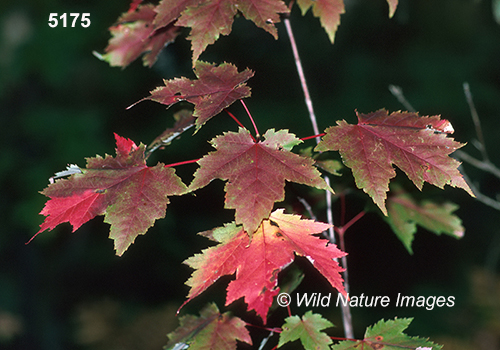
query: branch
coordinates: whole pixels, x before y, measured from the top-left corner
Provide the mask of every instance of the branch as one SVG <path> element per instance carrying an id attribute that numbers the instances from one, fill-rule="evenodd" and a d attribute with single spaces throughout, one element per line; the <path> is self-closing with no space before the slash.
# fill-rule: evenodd
<path id="1" fill-rule="evenodd" d="M 403 93 L 403 91 L 401 87 L 394 85 L 389 85 L 389 90 L 398 100 L 407 110 L 407 111 L 415 113 L 416 111 L 414 108 L 405 97 Z"/>
<path id="2" fill-rule="evenodd" d="M 483 160 L 479 160 L 460 150 L 455 151 L 453 154 L 457 158 L 472 165 L 472 166 L 489 173 L 500 179 L 500 169 L 497 167 L 490 161 L 486 151 L 486 147 L 479 117 L 472 98 L 469 85 L 466 81 L 463 85 L 465 96 L 470 110 L 479 144 L 477 147 L 481 152 Z M 461 173 L 475 195 L 478 201 L 497 210 L 500 210 L 500 202 L 491 198 L 480 192 L 478 187 L 473 183 L 470 180 L 463 170 L 461 168 Z M 401 104 L 410 111 L 415 112 L 415 110 L 405 97 L 402 88 L 391 84 L 389 87 L 390 92 L 396 97 Z"/>
<path id="3" fill-rule="evenodd" d="M 305 103 L 307 107 L 314 134 L 319 135 L 319 131 L 316 118 L 314 111 L 312 102 L 303 70 L 302 65 L 289 18 L 285 18 L 284 22 L 291 46 L 297 70 L 304 95 Z M 346 338 L 354 338 L 352 319 L 349 304 L 345 305 L 341 303 L 342 314 L 343 318 L 344 332 Z M 332 199 L 330 191 L 326 190 L 325 192 L 327 209 L 327 222 L 332 225 L 328 232 L 328 238 L 331 243 L 335 244 L 336 242 L 333 226 L 332 203 Z M 344 276 L 344 286 L 347 291 L 349 290 L 349 285 L 347 275 L 347 260 L 345 256 L 342 259 L 342 265 L 345 269 Z M 330 186 L 330 182 L 329 177 L 325 174 L 324 179 L 328 186 Z M 321 140 L 318 135 L 315 140 L 318 144 Z"/>
<path id="4" fill-rule="evenodd" d="M 464 92 L 471 114 L 475 128 L 477 137 L 481 145 L 479 149 L 483 156 L 483 160 L 489 162 L 489 159 L 486 150 L 486 146 L 484 140 L 482 129 L 478 114 L 473 101 L 471 92 L 470 91 L 470 87 L 468 83 L 464 81 L 463 86 Z"/>

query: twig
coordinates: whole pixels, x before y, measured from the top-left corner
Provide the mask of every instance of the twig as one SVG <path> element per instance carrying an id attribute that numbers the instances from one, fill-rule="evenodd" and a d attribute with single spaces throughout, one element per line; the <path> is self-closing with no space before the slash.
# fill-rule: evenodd
<path id="1" fill-rule="evenodd" d="M 474 166 L 479 169 L 492 174 L 496 177 L 500 179 L 500 169 L 493 164 L 489 159 L 487 154 L 479 116 L 475 107 L 470 90 L 469 84 L 465 82 L 463 85 L 464 91 L 475 127 L 477 137 L 480 145 L 478 148 L 481 152 L 483 160 L 479 160 L 460 150 L 455 151 L 453 154 L 457 158 Z M 460 171 L 474 194 L 478 201 L 497 210 L 500 210 L 500 202 L 491 198 L 480 192 L 478 187 L 469 179 L 462 168 Z M 405 97 L 401 88 L 390 84 L 389 89 L 394 96 L 410 111 L 415 111 Z"/>
<path id="2" fill-rule="evenodd" d="M 465 162 L 466 162 L 474 166 L 479 169 L 492 174 L 496 177 L 500 179 L 500 169 L 498 168 L 492 163 L 488 160 L 482 160 L 484 161 L 479 160 L 460 150 L 458 150 L 453 153 L 458 157 Z"/>
<path id="3" fill-rule="evenodd" d="M 500 211 L 500 201 L 497 201 L 487 196 L 480 192 L 478 188 L 470 180 L 463 170 L 461 170 L 461 172 L 465 180 L 469 185 L 469 186 L 476 197 L 476 199 L 482 203 L 495 209 Z"/>
<path id="4" fill-rule="evenodd" d="M 415 109 L 404 96 L 402 88 L 398 86 L 394 85 L 389 85 L 389 90 L 398 100 L 407 110 L 407 111 L 415 113 L 416 111 Z"/>
<path id="5" fill-rule="evenodd" d="M 475 128 L 476 134 L 481 146 L 479 147 L 484 161 L 489 162 L 489 158 L 486 151 L 486 147 L 483 134 L 479 117 L 476 109 L 474 104 L 469 84 L 466 82 L 464 82 L 463 85 L 464 92 L 471 114 Z"/>
<path id="6" fill-rule="evenodd" d="M 284 22 L 293 53 L 296 66 L 302 88 L 304 95 L 305 103 L 307 107 L 314 134 L 318 135 L 319 131 L 314 111 L 312 102 L 303 70 L 295 39 L 289 18 L 284 18 Z M 349 304 L 345 305 L 341 303 L 342 316 L 343 320 L 344 332 L 346 338 L 354 338 L 351 313 Z M 335 244 L 336 242 L 333 226 L 332 205 L 332 199 L 330 191 L 326 190 L 325 192 L 327 209 L 327 222 L 332 225 L 328 232 L 328 237 L 331 243 Z M 347 263 L 346 259 L 342 259 L 342 264 L 345 269 L 344 282 L 344 286 L 346 290 L 349 290 L 349 285 L 347 277 Z M 329 177 L 325 175 L 324 179 L 328 186 L 330 186 L 330 182 Z M 316 139 L 316 144 L 321 141 L 319 135 Z"/>

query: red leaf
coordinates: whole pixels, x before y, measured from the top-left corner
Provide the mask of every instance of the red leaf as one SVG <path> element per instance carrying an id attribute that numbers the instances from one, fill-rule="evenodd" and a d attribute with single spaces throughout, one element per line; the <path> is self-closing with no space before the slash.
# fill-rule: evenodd
<path id="1" fill-rule="evenodd" d="M 226 306 L 239 298 L 244 297 L 249 309 L 253 309 L 265 321 L 274 297 L 278 294 L 277 279 L 278 273 L 294 260 L 294 253 L 300 256 L 307 257 L 317 270 L 340 292 L 347 295 L 342 285 L 343 280 L 340 274 L 343 270 L 334 259 L 342 257 L 346 254 L 324 239 L 312 236 L 329 228 L 329 224 L 300 219 L 297 215 L 284 214 L 282 208 L 271 214 L 269 220 L 264 220 L 250 242 L 248 233 L 233 223 L 212 231 L 212 237 L 221 243 L 217 246 L 206 249 L 202 254 L 197 254 L 184 262 L 196 270 L 187 282 L 191 288 L 187 300 L 183 305 L 200 294 L 222 276 L 236 273 L 236 279 L 230 282 L 227 289 Z"/>
<path id="2" fill-rule="evenodd" d="M 128 12 L 134 12 L 140 4 L 143 1 L 141 0 L 132 0 L 131 4 L 130 4 Z"/>
<path id="3" fill-rule="evenodd" d="M 191 29 L 188 39 L 192 41 L 193 56 L 192 60 L 194 66 L 201 53 L 205 50 L 207 46 L 212 44 L 218 39 L 220 35 L 229 35 L 231 31 L 234 18 L 238 10 L 248 19 L 252 21 L 259 27 L 263 28 L 277 38 L 277 31 L 274 23 L 280 22 L 279 13 L 288 13 L 289 10 L 284 2 L 280 0 L 217 0 L 213 1 L 198 1 L 186 4 L 184 12 L 177 6 L 172 10 L 170 7 L 162 6 L 158 15 L 170 19 L 175 17 L 180 10 L 182 13 L 175 25 L 177 26 L 190 27 Z M 166 11 L 168 15 L 161 12 Z"/>
<path id="4" fill-rule="evenodd" d="M 159 27 L 165 26 L 170 24 L 174 22 L 181 14 L 186 8 L 193 6 L 197 6 L 202 0 L 161 0 L 157 7 L 155 8 L 155 12 L 157 12 L 157 15 L 154 20 L 154 24 Z"/>
<path id="5" fill-rule="evenodd" d="M 73 232 L 83 224 L 96 216 L 105 214 L 105 222 L 111 224 L 110 238 L 115 239 L 115 248 L 119 256 L 123 253 L 139 234 L 144 234 L 153 224 L 156 219 L 164 217 L 169 195 L 179 195 L 185 192 L 186 187 L 176 175 L 174 170 L 166 167 L 160 163 L 153 167 L 146 166 L 144 155 L 144 145 L 138 146 L 132 141 L 115 134 L 117 146 L 116 157 L 107 156 L 103 158 L 99 156 L 87 159 L 87 167 L 79 173 L 73 174 L 67 179 L 59 179 L 54 183 L 49 185 L 42 193 L 50 198 L 41 212 L 46 218 L 37 234 L 47 229 L 51 230 L 62 222 L 69 222 L 73 227 Z"/>
<path id="6" fill-rule="evenodd" d="M 190 27 L 192 28 L 188 39 L 192 41 L 193 56 L 192 61 L 194 66 L 200 55 L 208 45 L 212 44 L 218 39 L 220 35 L 228 35 L 231 31 L 234 16 L 236 13 L 237 9 L 232 0 L 216 0 L 214 1 L 203 1 L 196 7 L 188 7 L 182 14 L 175 24 L 177 26 Z"/>
<path id="7" fill-rule="evenodd" d="M 246 343 L 252 345 L 252 341 L 244 321 L 237 317 L 233 316 L 228 313 L 221 314 L 215 304 L 209 304 L 202 309 L 199 317 L 188 315 L 180 317 L 180 326 L 173 332 L 168 334 L 169 341 L 165 349 L 187 349 L 186 345 L 191 349 L 204 349 L 209 350 L 213 349 L 222 350 L 231 350 L 236 349 L 238 340 Z"/>
<path id="8" fill-rule="evenodd" d="M 217 150 L 206 155 L 198 162 L 200 167 L 194 175 L 194 179 L 190 186 L 191 191 L 205 186 L 214 179 L 229 180 L 225 188 L 226 194 L 225 207 L 229 209 L 236 209 L 236 224 L 243 224 L 244 229 L 251 235 L 259 226 L 262 220 L 269 217 L 275 201 L 283 201 L 285 180 L 308 185 L 321 189 L 331 189 L 321 177 L 319 172 L 313 165 L 314 161 L 310 158 L 300 156 L 289 151 L 294 145 L 302 142 L 286 130 L 276 132 L 272 128 L 263 135 L 265 141 L 254 142 L 248 130 L 240 128 L 238 133 L 229 132 L 215 138 L 210 142 Z"/>
<path id="9" fill-rule="evenodd" d="M 193 81 L 183 77 L 164 81 L 165 86 L 157 88 L 151 92 L 151 96 L 139 101 L 150 100 L 169 106 L 181 101 L 187 101 L 195 105 L 194 116 L 197 118 L 196 125 L 198 129 L 207 121 L 238 100 L 250 96 L 250 88 L 246 86 L 245 82 L 255 74 L 251 70 L 247 69 L 242 72 L 238 73 L 237 68 L 231 64 L 225 63 L 217 67 L 208 63 L 197 61 L 195 68 L 195 73 L 198 79 Z"/>
<path id="10" fill-rule="evenodd" d="M 338 126 L 331 127 L 326 130 L 326 135 L 316 149 L 318 151 L 339 150 L 346 166 L 352 169 L 357 186 L 369 194 L 385 215 L 388 214 L 385 206 L 386 194 L 390 179 L 396 176 L 392 163 L 405 172 L 417 187 L 421 189 L 425 181 L 442 189 L 446 184 L 464 189 L 472 196 L 474 195 L 460 173 L 457 169 L 460 163 L 447 155 L 464 145 L 447 137 L 447 132 L 453 132 L 451 125 L 447 120 L 440 120 L 439 116 L 421 117 L 416 113 L 400 112 L 395 112 L 389 115 L 387 111 L 381 110 L 373 113 L 367 114 L 357 113 L 358 119 L 358 125 L 347 124 L 344 120 L 337 122 Z"/>
<path id="11" fill-rule="evenodd" d="M 179 29 L 172 25 L 163 27 L 155 26 L 153 22 L 156 15 L 153 4 L 146 5 L 139 5 L 136 11 L 126 13 L 121 16 L 115 26 L 108 28 L 113 36 L 105 50 L 106 54 L 99 57 L 106 61 L 112 66 L 119 66 L 124 68 L 144 53 L 143 62 L 150 67 L 154 64 L 159 53 L 166 44 L 173 41 L 179 33 Z"/>
<path id="12" fill-rule="evenodd" d="M 297 3 L 301 9 L 303 16 L 307 11 L 312 6 L 313 15 L 319 18 L 322 26 L 325 30 L 328 35 L 332 44 L 334 42 L 335 34 L 340 23 L 340 18 L 341 14 L 345 13 L 344 2 L 343 0 L 298 0 Z"/>
<path id="13" fill-rule="evenodd" d="M 277 30 L 274 23 L 280 23 L 280 13 L 288 13 L 289 9 L 283 1 L 279 0 L 236 0 L 236 6 L 247 19 L 252 21 L 259 27 L 267 31 L 276 39 L 278 38 Z"/>

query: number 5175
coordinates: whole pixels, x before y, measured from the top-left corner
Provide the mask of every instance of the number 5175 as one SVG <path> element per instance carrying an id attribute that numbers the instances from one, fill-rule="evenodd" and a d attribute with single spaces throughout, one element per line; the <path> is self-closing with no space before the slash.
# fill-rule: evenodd
<path id="1" fill-rule="evenodd" d="M 67 28 L 68 24 L 68 18 L 71 22 L 71 27 L 75 27 L 77 24 L 78 18 L 80 18 L 80 25 L 85 28 L 89 27 L 91 23 L 90 18 L 90 13 L 69 13 L 69 16 L 66 12 L 58 16 L 58 13 L 50 13 L 49 17 L 48 24 L 51 28 L 56 28 L 59 24 L 59 20 L 62 21 L 62 26 Z"/>

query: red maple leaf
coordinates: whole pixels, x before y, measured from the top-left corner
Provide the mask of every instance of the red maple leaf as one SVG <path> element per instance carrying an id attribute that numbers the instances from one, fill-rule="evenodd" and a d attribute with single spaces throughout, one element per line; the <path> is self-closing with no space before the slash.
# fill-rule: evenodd
<path id="1" fill-rule="evenodd" d="M 151 67 L 154 64 L 159 53 L 167 43 L 174 41 L 180 30 L 172 25 L 162 26 L 155 26 L 153 22 L 156 16 L 155 8 L 152 4 L 142 5 L 131 3 L 131 9 L 137 6 L 136 10 L 126 12 L 118 19 L 117 24 L 109 28 L 112 36 L 105 50 L 105 54 L 98 57 L 106 61 L 112 66 L 119 66 L 124 68 L 144 53 L 143 60 L 144 65 Z"/>
<path id="2" fill-rule="evenodd" d="M 313 15 L 319 19 L 322 26 L 328 35 L 331 42 L 333 44 L 337 29 L 340 24 L 340 17 L 345 11 L 344 0 L 296 0 L 301 10 L 303 16 L 312 7 Z M 393 16 L 398 4 L 398 0 L 387 0 L 389 7 L 389 18 Z"/>
<path id="3" fill-rule="evenodd" d="M 340 23 L 340 16 L 345 12 L 344 1 L 342 0 L 298 0 L 297 3 L 301 9 L 303 16 L 308 10 L 312 5 L 312 11 L 314 16 L 319 18 L 322 25 L 328 35 L 332 44 L 334 42 L 335 34 Z"/>
<path id="4" fill-rule="evenodd" d="M 194 66 L 200 55 L 206 48 L 207 46 L 212 44 L 218 39 L 220 35 L 227 35 L 231 32 L 233 20 L 237 10 L 233 0 L 218 0 L 214 1 L 206 1 L 202 2 L 196 7 L 190 7 L 184 11 L 175 24 L 176 26 L 191 27 L 190 35 L 187 37 L 192 43 L 193 54 L 192 61 Z"/>
<path id="5" fill-rule="evenodd" d="M 205 50 L 207 46 L 212 44 L 218 39 L 220 35 L 230 35 L 235 14 L 239 11 L 248 19 L 252 21 L 259 27 L 264 29 L 270 33 L 277 39 L 277 30 L 274 24 L 280 22 L 279 13 L 289 13 L 288 8 L 284 2 L 280 0 L 216 0 L 214 1 L 198 1 L 187 6 L 175 24 L 177 26 L 190 27 L 191 29 L 188 39 L 192 41 L 193 56 L 192 60 L 194 65 L 201 53 Z M 178 8 L 170 9 L 162 5 L 161 9 L 178 14 Z M 160 14 L 168 18 L 175 17 L 172 15 Z"/>
<path id="6" fill-rule="evenodd" d="M 73 174 L 67 179 L 59 179 L 40 192 L 50 198 L 41 212 L 46 218 L 37 234 L 47 229 L 51 230 L 58 225 L 64 222 L 69 222 L 73 227 L 73 232 L 83 224 L 96 216 L 105 214 L 105 222 L 111 224 L 110 238 L 114 239 L 117 255 L 122 255 L 139 234 L 144 234 L 153 224 L 156 219 L 164 217 L 169 200 L 167 196 L 183 194 L 187 190 L 185 186 L 172 168 L 167 168 L 160 163 L 153 167 L 147 167 L 144 157 L 145 145 L 138 146 L 132 141 L 115 134 L 116 142 L 116 157 L 111 156 L 87 158 L 87 168 Z"/>
<path id="7" fill-rule="evenodd" d="M 451 124 L 446 120 L 441 120 L 439 116 L 421 117 L 416 113 L 396 112 L 389 114 L 384 109 L 376 112 L 368 114 L 357 113 L 358 119 L 358 125 L 349 124 L 343 120 L 337 122 L 338 126 L 331 127 L 326 130 L 326 134 L 315 150 L 319 151 L 338 150 L 342 156 L 344 164 L 352 169 L 357 186 L 368 193 L 386 216 L 387 212 L 385 205 L 386 193 L 389 189 L 389 180 L 397 175 L 392 164 L 403 170 L 418 188 L 422 188 L 424 181 L 441 188 L 446 184 L 464 189 L 473 196 L 472 192 L 460 173 L 457 169 L 460 163 L 447 155 L 464 145 L 448 137 L 448 133 L 454 132 Z"/>
<path id="8" fill-rule="evenodd" d="M 331 190 L 321 177 L 319 171 L 313 166 L 314 160 L 290 152 L 291 148 L 301 142 L 300 140 L 286 130 L 275 131 L 271 128 L 263 135 L 264 141 L 255 142 L 247 129 L 240 128 L 238 133 L 228 132 L 213 139 L 211 143 L 217 150 L 208 154 L 198 161 L 200 168 L 195 172 L 193 181 L 190 186 L 191 191 L 205 186 L 214 179 L 228 180 L 225 189 L 226 193 L 225 208 L 236 210 L 236 224 L 243 224 L 244 228 L 250 235 L 257 229 L 263 219 L 268 218 L 275 202 L 284 200 L 284 192 L 285 180 L 308 185 L 320 189 L 327 189 Z"/>
<path id="9" fill-rule="evenodd" d="M 222 276 L 236 273 L 236 279 L 230 282 L 227 289 L 226 306 L 240 298 L 244 297 L 249 309 L 253 309 L 266 323 L 267 313 L 275 297 L 279 292 L 277 277 L 279 272 L 294 260 L 294 254 L 308 258 L 315 268 L 342 294 L 346 295 L 343 285 L 343 280 L 340 274 L 343 270 L 334 259 L 347 255 L 327 240 L 312 236 L 329 228 L 329 224 L 302 219 L 297 215 L 284 214 L 284 209 L 278 209 L 270 215 L 269 220 L 264 220 L 259 228 L 254 234 L 251 242 L 247 231 L 233 223 L 209 232 L 209 237 L 221 243 L 214 247 L 209 248 L 185 261 L 185 263 L 196 270 L 186 284 L 191 287 L 187 300 L 183 305 L 200 294 Z"/>
<path id="10" fill-rule="evenodd" d="M 195 67 L 196 80 L 191 80 L 184 77 L 164 81 L 165 86 L 159 87 L 149 93 L 152 95 L 137 102 L 138 103 L 144 100 L 151 100 L 168 106 L 169 107 L 178 102 L 183 101 L 187 101 L 194 104 L 195 108 L 193 116 L 196 117 L 196 125 L 198 129 L 207 121 L 238 100 L 250 96 L 250 89 L 245 82 L 255 74 L 251 70 L 247 69 L 242 72 L 238 73 L 237 68 L 230 64 L 225 63 L 217 66 L 204 62 L 198 61 Z"/>

